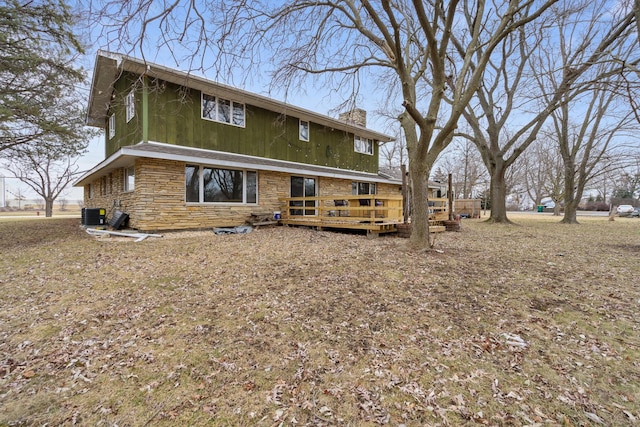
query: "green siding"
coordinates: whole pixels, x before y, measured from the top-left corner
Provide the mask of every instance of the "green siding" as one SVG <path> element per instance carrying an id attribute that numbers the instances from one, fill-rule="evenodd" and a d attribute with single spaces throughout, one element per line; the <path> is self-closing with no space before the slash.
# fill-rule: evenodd
<path id="1" fill-rule="evenodd" d="M 114 153 L 123 146 L 127 146 L 135 144 L 142 140 L 142 107 L 142 90 L 136 90 L 135 97 L 135 115 L 127 124 L 126 120 L 125 101 L 126 96 L 138 79 L 136 75 L 126 74 L 114 83 L 114 88 L 112 96 L 112 101 L 108 115 L 115 114 L 116 128 L 116 133 L 114 137 L 109 140 L 109 131 L 107 126 L 105 126 L 105 149 L 107 157 Z"/>
<path id="2" fill-rule="evenodd" d="M 201 119 L 201 91 L 183 88 L 173 84 L 150 79 L 147 83 L 148 117 L 148 140 L 152 141 L 303 163 L 378 173 L 378 146 L 374 143 L 374 156 L 354 152 L 354 134 L 333 129 L 310 122 L 310 142 L 299 140 L 299 118 L 291 116 L 286 116 L 251 105 L 245 105 L 245 128 Z M 135 76 L 125 75 L 116 82 L 113 109 L 116 113 L 116 137 L 106 143 L 108 156 L 121 147 L 138 143 L 144 138 L 140 121 L 143 115 L 142 103 L 143 99 L 142 90 L 136 91 L 136 115 L 129 124 L 125 124 L 124 98 L 135 80 Z"/>

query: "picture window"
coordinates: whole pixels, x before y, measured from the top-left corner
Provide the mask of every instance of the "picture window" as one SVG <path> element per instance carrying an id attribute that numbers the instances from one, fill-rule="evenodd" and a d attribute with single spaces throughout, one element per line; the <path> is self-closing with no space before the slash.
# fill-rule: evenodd
<path id="1" fill-rule="evenodd" d="M 185 169 L 185 180 L 186 202 L 191 203 L 234 203 L 253 204 L 257 203 L 257 171 L 252 171 L 218 168 L 196 165 L 187 165 Z"/>

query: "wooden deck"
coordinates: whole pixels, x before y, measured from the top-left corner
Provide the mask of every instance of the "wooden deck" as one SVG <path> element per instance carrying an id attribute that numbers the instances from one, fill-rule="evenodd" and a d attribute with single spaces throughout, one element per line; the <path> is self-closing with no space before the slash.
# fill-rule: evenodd
<path id="1" fill-rule="evenodd" d="M 368 195 L 361 196 L 349 195 L 334 195 L 319 197 L 299 197 L 281 198 L 281 224 L 313 227 L 319 229 L 341 229 L 364 230 L 369 235 L 397 232 L 397 225 L 403 222 L 403 205 L 401 196 Z M 447 219 L 447 204 L 442 205 L 440 201 L 447 199 L 435 199 L 439 201 L 437 206 L 430 207 L 431 214 L 430 227 L 430 232 L 441 232 L 446 230 L 443 221 Z"/>

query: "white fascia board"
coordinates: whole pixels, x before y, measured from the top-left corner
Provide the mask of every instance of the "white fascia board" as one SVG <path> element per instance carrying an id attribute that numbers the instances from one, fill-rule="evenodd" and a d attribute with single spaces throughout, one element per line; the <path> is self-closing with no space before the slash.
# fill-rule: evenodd
<path id="1" fill-rule="evenodd" d="M 72 185 L 75 187 L 81 187 L 96 179 L 92 177 L 102 176 L 108 172 L 117 168 L 122 167 L 126 164 L 130 164 L 134 158 L 123 150 L 127 147 L 123 147 L 115 153 L 92 168 L 81 175 Z"/>
<path id="2" fill-rule="evenodd" d="M 73 183 L 73 186 L 83 186 L 92 181 L 92 176 L 98 176 L 129 163 L 136 158 L 149 158 L 199 164 L 207 166 L 226 167 L 236 169 L 272 171 L 293 174 L 373 182 L 380 183 L 389 183 L 396 184 L 395 180 L 385 179 L 377 174 L 355 171 L 351 172 L 335 168 L 305 164 L 238 154 L 180 146 L 151 141 L 131 146 L 122 147 L 115 153 L 85 173 Z M 158 151 L 152 151 L 139 149 L 141 144 L 156 146 L 160 149 L 165 148 L 192 151 L 194 155 L 169 153 Z M 199 155 L 198 152 L 213 156 L 220 155 L 221 159 L 211 158 Z M 230 156 L 239 157 L 239 160 L 228 160 L 223 158 Z M 260 162 L 270 162 L 264 165 Z M 243 158 L 248 160 L 243 162 Z"/>
<path id="3" fill-rule="evenodd" d="M 292 162 L 274 159 L 270 159 L 254 156 L 200 149 L 192 147 L 176 146 L 163 143 L 150 141 L 146 144 L 162 147 L 176 147 L 180 149 L 194 151 L 194 156 L 158 152 L 154 152 L 152 157 L 149 152 L 140 150 L 136 153 L 135 146 L 122 148 L 129 148 L 132 150 L 127 150 L 127 154 L 140 157 L 150 157 L 164 160 L 183 161 L 187 163 L 195 163 L 207 166 L 227 167 L 231 168 L 270 171 L 286 173 L 292 173 L 303 174 L 307 170 L 306 175 L 324 177 L 343 179 L 357 179 L 385 183 L 391 182 L 376 174 L 356 171 L 351 172 L 329 167 Z M 212 155 L 226 156 L 230 155 L 253 160 L 256 162 L 248 162 L 219 159 L 213 159 L 196 155 L 197 151 L 210 153 Z M 266 161 L 271 164 L 261 164 L 260 161 Z"/>

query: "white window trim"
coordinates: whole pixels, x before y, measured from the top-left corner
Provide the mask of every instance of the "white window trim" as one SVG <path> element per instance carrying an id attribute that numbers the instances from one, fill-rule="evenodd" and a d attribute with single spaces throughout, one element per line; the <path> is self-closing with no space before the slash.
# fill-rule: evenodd
<path id="1" fill-rule="evenodd" d="M 135 165 L 132 165 L 124 168 L 123 185 L 123 192 L 133 192 L 135 189 Z M 133 170 L 133 188 L 129 188 L 128 181 L 129 174 L 129 170 Z"/>
<path id="2" fill-rule="evenodd" d="M 201 92 L 201 104 L 200 102 L 201 118 L 204 120 L 210 121 L 227 125 L 243 128 L 245 128 L 247 119 L 246 116 L 246 104 L 238 101 L 230 100 L 232 99 L 220 98 L 220 97 L 209 93 Z M 205 96 L 211 97 L 215 99 L 215 118 L 204 117 L 203 101 Z M 218 111 L 219 109 L 219 101 L 221 100 L 229 102 L 230 114 L 230 122 L 223 121 L 218 119 L 219 115 Z M 238 124 L 234 123 L 234 111 L 236 107 L 242 105 L 243 117 L 243 124 Z"/>
<path id="3" fill-rule="evenodd" d="M 303 178 L 303 192 L 305 192 L 305 195 L 300 197 L 319 197 L 320 179 L 318 176 L 302 175 L 297 173 L 289 175 L 289 196 L 292 197 L 291 192 L 291 179 L 295 177 L 296 178 Z M 301 216 L 318 216 L 318 200 L 314 201 L 314 206 L 293 206 L 289 205 L 287 209 L 299 210 L 303 211 Z M 314 179 L 314 190 L 315 196 L 306 196 L 306 188 L 304 182 L 307 179 Z M 307 211 L 313 211 L 313 213 L 307 214 Z"/>
<path id="4" fill-rule="evenodd" d="M 108 124 L 109 139 L 111 139 L 115 137 L 116 131 L 116 127 L 115 129 L 116 123 L 115 118 L 115 114 L 111 114 L 109 117 Z"/>
<path id="5" fill-rule="evenodd" d="M 376 195 L 377 193 L 377 187 L 376 183 L 367 181 L 352 181 L 352 194 L 355 195 Z M 359 184 L 362 184 L 360 183 L 368 184 L 369 186 L 369 193 L 359 193 Z M 373 186 L 373 192 L 371 191 Z"/>
<path id="6" fill-rule="evenodd" d="M 299 139 L 302 141 L 309 142 L 310 140 L 310 123 L 309 121 L 301 120 L 300 118 L 299 123 Z M 303 125 L 304 124 L 306 124 L 306 138 L 303 137 L 303 131 L 302 133 Z"/>
<path id="7" fill-rule="evenodd" d="M 125 100 L 126 120 L 127 123 L 131 121 L 135 115 L 135 97 L 134 90 L 131 90 L 126 96 Z"/>
<path id="8" fill-rule="evenodd" d="M 197 164 L 187 164 L 191 166 L 198 166 L 198 193 L 199 201 L 195 202 L 184 202 L 189 205 L 205 205 L 228 206 L 236 206 L 243 205 L 254 206 L 259 204 L 259 174 L 257 170 L 251 169 L 246 169 L 232 168 L 220 166 Z M 237 171 L 242 171 L 243 175 L 243 202 L 204 202 L 204 177 L 203 168 L 223 169 Z M 247 180 L 248 172 L 254 172 L 256 181 L 255 185 L 256 201 L 254 202 L 247 202 Z M 186 186 L 185 188 L 185 201 L 186 199 Z"/>
<path id="9" fill-rule="evenodd" d="M 354 135 L 354 151 L 361 154 L 372 155 L 374 154 L 374 142 L 372 139 L 361 137 L 357 135 Z M 359 146 L 358 141 L 361 141 L 366 144 L 370 144 L 371 150 L 371 152 L 359 150 Z"/>

